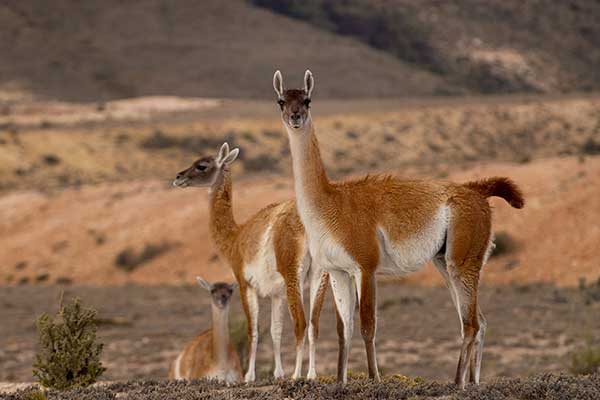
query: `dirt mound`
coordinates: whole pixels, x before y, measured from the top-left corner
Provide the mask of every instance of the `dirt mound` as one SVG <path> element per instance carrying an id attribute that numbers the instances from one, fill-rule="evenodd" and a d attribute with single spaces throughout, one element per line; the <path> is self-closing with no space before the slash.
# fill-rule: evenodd
<path id="1" fill-rule="evenodd" d="M 49 391 L 47 399 L 104 399 L 116 396 L 125 396 L 129 399 L 192 399 L 209 397 L 213 399 L 323 399 L 338 398 L 363 400 L 387 398 L 402 399 L 418 398 L 423 399 L 470 399 L 502 400 L 507 399 L 548 400 L 560 400 L 570 398 L 592 399 L 600 396 L 600 379 L 597 374 L 584 377 L 574 377 L 562 375 L 543 375 L 519 379 L 503 379 L 477 386 L 468 386 L 466 390 L 458 391 L 453 384 L 432 382 L 416 383 L 402 377 L 388 377 L 381 383 L 374 383 L 363 378 L 351 380 L 347 385 L 306 381 L 263 382 L 250 385 L 241 385 L 224 387 L 216 383 L 201 381 L 188 382 L 184 381 L 169 382 L 165 381 L 134 381 L 126 383 L 118 383 L 64 392 Z M 12 400 L 26 400 L 34 388 L 3 397 Z"/>

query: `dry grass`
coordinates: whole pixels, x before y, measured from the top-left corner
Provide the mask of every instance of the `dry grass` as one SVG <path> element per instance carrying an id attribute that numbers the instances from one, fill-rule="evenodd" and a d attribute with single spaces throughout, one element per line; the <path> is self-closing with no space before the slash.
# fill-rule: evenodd
<path id="1" fill-rule="evenodd" d="M 79 400 L 84 398 L 90 400 L 102 400 L 116 397 L 125 397 L 132 400 L 206 399 L 255 399 L 259 400 L 298 399 L 340 399 L 357 400 L 396 399 L 401 400 L 414 399 L 431 400 L 435 399 L 454 400 L 503 400 L 508 399 L 537 400 L 594 399 L 600 397 L 600 374 L 583 377 L 575 377 L 563 375 L 542 375 L 519 379 L 500 379 L 484 383 L 479 386 L 470 385 L 463 391 L 457 390 L 453 384 L 445 383 L 416 381 L 395 377 L 386 377 L 382 383 L 377 383 L 364 379 L 350 379 L 347 385 L 300 380 L 296 381 L 269 381 L 225 387 L 215 382 L 205 381 L 132 381 L 125 383 L 117 383 L 64 392 L 48 391 L 47 399 Z M 26 389 L 6 398 L 13 400 L 29 400 L 36 389 Z"/>

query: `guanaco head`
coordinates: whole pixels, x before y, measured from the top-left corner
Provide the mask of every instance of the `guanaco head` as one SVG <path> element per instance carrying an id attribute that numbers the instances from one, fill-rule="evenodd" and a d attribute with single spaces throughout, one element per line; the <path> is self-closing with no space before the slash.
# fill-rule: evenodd
<path id="1" fill-rule="evenodd" d="M 284 89 L 282 74 L 278 69 L 274 74 L 273 81 L 274 89 L 278 96 L 277 102 L 281 110 L 281 114 L 283 122 L 286 126 L 293 131 L 302 131 L 305 126 L 310 119 L 310 108 L 311 96 L 314 85 L 314 79 L 310 70 L 306 70 L 304 78 L 304 89 Z"/>
<path id="2" fill-rule="evenodd" d="M 230 283 L 219 282 L 212 284 L 208 282 L 201 277 L 196 278 L 199 285 L 209 291 L 210 295 L 211 293 L 212 302 L 217 308 L 223 309 L 228 306 L 234 291 L 238 287 L 237 283 L 228 284 Z"/>
<path id="3" fill-rule="evenodd" d="M 221 147 L 216 157 L 208 156 L 198 159 L 188 168 L 178 173 L 175 180 L 173 181 L 173 185 L 182 188 L 190 186 L 203 187 L 211 186 L 216 182 L 218 177 L 222 172 L 226 168 L 236 159 L 239 153 L 239 149 L 235 148 L 230 151 L 228 143 L 224 143 Z"/>

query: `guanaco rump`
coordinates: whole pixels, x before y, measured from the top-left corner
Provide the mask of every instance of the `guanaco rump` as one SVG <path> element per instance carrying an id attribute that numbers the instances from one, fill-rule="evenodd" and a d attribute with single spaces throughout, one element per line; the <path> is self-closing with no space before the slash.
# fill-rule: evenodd
<path id="1" fill-rule="evenodd" d="M 198 379 L 203 378 L 214 379 L 231 383 L 241 382 L 242 372 L 238 354 L 230 341 L 229 328 L 229 309 L 231 297 L 237 285 L 219 282 L 212 284 L 197 276 L 198 283 L 210 293 L 212 302 L 211 306 L 212 312 L 212 327 L 201 333 L 190 342 L 186 346 L 171 365 L 169 379 Z"/>
<path id="2" fill-rule="evenodd" d="M 373 380 L 379 380 L 375 346 L 376 326 L 376 273 L 404 275 L 420 269 L 430 259 L 444 277 L 459 315 L 462 343 L 455 379 L 457 386 L 464 388 L 469 365 L 471 382 L 479 383 L 484 334 L 486 323 L 477 301 L 480 271 L 492 249 L 491 210 L 486 198 L 493 196 L 503 197 L 513 208 L 523 208 L 524 200 L 519 188 L 507 178 L 497 177 L 461 184 L 423 180 L 403 180 L 387 175 L 377 175 L 341 182 L 332 182 L 327 178 L 310 112 L 311 96 L 314 86 L 313 74 L 306 70 L 303 89 L 285 89 L 280 71 L 275 72 L 273 82 L 282 119 L 290 144 L 298 212 L 305 228 L 311 259 L 329 274 L 337 311 L 339 341 L 338 380 L 346 383 L 348 357 L 353 329 L 355 297 L 358 293 L 361 330 L 366 350 L 369 375 Z"/>
<path id="3" fill-rule="evenodd" d="M 307 376 L 310 380 L 316 377 L 316 342 L 318 335 L 318 320 L 328 282 L 328 275 L 321 272 L 311 260 L 306 244 L 304 230 L 293 200 L 265 207 L 243 224 L 238 225 L 234 219 L 232 207 L 232 185 L 230 167 L 238 155 L 239 149 L 229 150 L 228 143 L 223 143 L 216 157 L 208 155 L 197 160 L 187 169 L 178 173 L 174 185 L 180 187 L 210 187 L 210 229 L 211 235 L 222 258 L 228 262 L 239 285 L 243 309 L 247 318 L 249 347 L 248 368 L 245 377 L 246 382 L 255 381 L 255 368 L 258 339 L 258 317 L 259 309 L 258 296 L 271 298 L 271 331 L 274 355 L 274 378 L 280 378 L 284 376 L 281 360 L 281 338 L 286 297 L 290 314 L 293 321 L 296 343 L 296 362 L 292 378 L 301 377 L 306 324 L 303 302 L 303 283 L 308 276 L 310 287 L 310 314 L 308 331 L 309 343 L 309 368 Z"/>

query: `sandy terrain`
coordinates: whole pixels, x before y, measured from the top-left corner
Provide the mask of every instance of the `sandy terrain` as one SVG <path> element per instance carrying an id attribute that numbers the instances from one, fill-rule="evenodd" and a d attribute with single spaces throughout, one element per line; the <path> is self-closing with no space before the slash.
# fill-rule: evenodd
<path id="1" fill-rule="evenodd" d="M 487 382 L 494 377 L 526 376 L 534 373 L 567 371 L 571 362 L 571 354 L 590 340 L 597 346 L 600 342 L 595 334 L 600 328 L 600 285 L 594 283 L 584 290 L 543 285 L 482 286 L 479 301 L 488 321 L 482 378 Z M 99 337 L 105 344 L 102 360 L 107 368 L 102 380 L 158 379 L 166 377 L 169 364 L 186 341 L 208 326 L 210 311 L 208 295 L 196 285 L 178 287 L 168 286 L 153 287 L 131 285 L 123 287 L 73 287 L 66 290 L 65 297 L 76 296 L 99 311 Z M 403 374 L 411 377 L 420 376 L 428 380 L 450 381 L 453 377 L 460 344 L 458 319 L 447 289 L 438 287 L 431 288 L 387 283 L 379 286 L 377 350 L 380 368 L 384 374 Z M 43 312 L 56 312 L 57 301 L 61 288 L 56 286 L 26 286 L 3 288 L 0 292 L 1 319 L 0 334 L 0 381 L 32 381 L 31 366 L 36 344 L 35 317 Z M 321 336 L 318 343 L 317 367 L 319 374 L 333 374 L 337 361 L 337 336 L 329 292 L 321 319 Z M 267 378 L 272 368 L 272 348 L 269 333 L 269 303 L 262 301 L 261 306 L 260 337 L 257 367 L 258 378 Z M 355 373 L 366 371 L 363 342 L 359 332 L 358 314 L 348 367 Z M 283 364 L 287 375 L 291 373 L 295 357 L 291 321 L 287 317 L 284 323 Z M 232 336 L 237 343 L 245 344 L 244 318 L 237 295 L 231 309 Z"/>
<path id="2" fill-rule="evenodd" d="M 168 181 L 151 181 L 85 186 L 52 194 L 29 191 L 16 191 L 0 198 L 0 239 L 4 245 L 0 257 L 0 278 L 6 283 L 30 283 L 71 282 L 79 284 L 110 285 L 132 282 L 143 284 L 179 284 L 193 281 L 194 276 L 201 273 L 210 279 L 230 277 L 229 268 L 220 262 L 208 234 L 207 190 L 194 188 L 184 190 L 172 188 Z M 484 283 L 556 282 L 561 285 L 576 285 L 581 277 L 591 281 L 598 278 L 597 245 L 600 240 L 600 204 L 597 200 L 600 188 L 600 157 L 583 158 L 568 157 L 541 160 L 526 164 L 494 163 L 472 168 L 450 175 L 448 179 L 463 181 L 494 175 L 508 175 L 523 188 L 528 203 L 523 210 L 514 210 L 499 199 L 493 199 L 495 232 L 509 235 L 516 243 L 508 254 L 494 257 L 485 268 Z M 293 197 L 291 180 L 281 177 L 236 181 L 234 188 L 235 216 L 241 222 L 264 205 Z M 130 271 L 119 268 L 118 256 L 125 252 L 137 257 L 148 247 L 157 251 Z M 439 283 L 440 279 L 433 268 L 429 267 L 408 278 L 408 282 Z"/>

